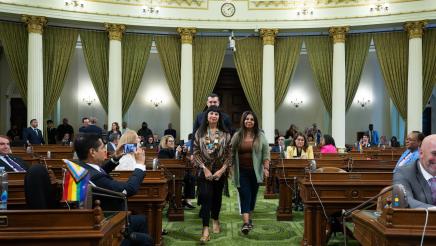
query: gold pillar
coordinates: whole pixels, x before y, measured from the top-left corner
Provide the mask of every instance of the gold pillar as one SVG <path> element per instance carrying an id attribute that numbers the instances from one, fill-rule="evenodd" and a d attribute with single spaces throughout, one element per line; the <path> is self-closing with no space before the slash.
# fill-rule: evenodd
<path id="1" fill-rule="evenodd" d="M 344 43 L 346 39 L 346 34 L 349 30 L 349 27 L 347 26 L 343 26 L 341 27 L 330 27 L 329 30 L 330 36 L 332 36 L 334 44 L 335 43 Z"/>
<path id="2" fill-rule="evenodd" d="M 278 29 L 260 29 L 260 35 L 262 39 L 263 43 L 263 45 L 274 45 L 275 41 L 275 39 L 278 33 Z"/>
<path id="3" fill-rule="evenodd" d="M 105 23 L 105 27 L 108 32 L 109 41 L 110 40 L 116 40 L 121 41 L 122 39 L 123 33 L 124 33 L 126 28 L 125 25 L 121 24 L 119 24 Z"/>
<path id="4" fill-rule="evenodd" d="M 413 22 L 406 22 L 405 26 L 404 24 L 404 29 L 407 31 L 409 39 L 417 38 L 421 38 L 423 34 L 423 30 L 427 24 L 427 21 L 415 21 Z"/>
<path id="5" fill-rule="evenodd" d="M 181 40 L 182 44 L 192 44 L 193 39 L 196 33 L 196 28 L 185 28 L 179 27 L 178 26 L 177 31 L 180 35 L 181 36 Z"/>
<path id="6" fill-rule="evenodd" d="M 22 21 L 26 23 L 27 29 L 29 33 L 37 33 L 42 34 L 43 32 L 44 27 L 47 23 L 47 18 L 43 16 L 35 16 L 23 15 L 22 17 Z"/>

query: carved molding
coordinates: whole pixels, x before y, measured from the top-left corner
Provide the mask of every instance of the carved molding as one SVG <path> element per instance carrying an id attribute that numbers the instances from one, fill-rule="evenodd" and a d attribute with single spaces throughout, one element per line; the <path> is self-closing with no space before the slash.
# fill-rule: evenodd
<path id="1" fill-rule="evenodd" d="M 125 25 L 121 24 L 117 24 L 105 23 L 105 27 L 108 32 L 109 41 L 110 40 L 116 40 L 121 41 L 122 39 L 123 34 L 126 28 Z"/>
<path id="2" fill-rule="evenodd" d="M 333 42 L 336 43 L 344 43 L 346 39 L 346 34 L 349 30 L 349 27 L 347 26 L 343 26 L 341 27 L 331 27 L 329 28 L 329 32 L 333 39 Z"/>
<path id="3" fill-rule="evenodd" d="M 22 21 L 26 23 L 28 33 L 37 33 L 42 34 L 43 32 L 44 27 L 47 23 L 47 18 L 43 16 L 35 16 L 23 15 L 22 17 Z"/>
<path id="4" fill-rule="evenodd" d="M 196 28 L 186 28 L 178 27 L 177 30 L 181 37 L 181 43 L 184 44 L 192 44 L 193 39 L 196 33 Z"/>
<path id="5" fill-rule="evenodd" d="M 275 39 L 278 33 L 278 29 L 260 29 L 260 35 L 262 39 L 263 43 L 263 45 L 274 45 L 275 41 Z"/>
<path id="6" fill-rule="evenodd" d="M 409 39 L 418 38 L 422 38 L 423 32 L 423 30 L 427 24 L 427 21 L 423 21 L 406 22 L 405 26 L 404 24 L 404 29 L 407 31 Z"/>

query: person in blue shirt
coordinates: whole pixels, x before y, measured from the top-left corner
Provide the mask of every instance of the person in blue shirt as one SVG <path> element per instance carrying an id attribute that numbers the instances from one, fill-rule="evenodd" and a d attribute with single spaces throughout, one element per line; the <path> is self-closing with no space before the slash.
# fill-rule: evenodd
<path id="1" fill-rule="evenodd" d="M 419 148 L 424 138 L 424 136 L 421 132 L 417 131 L 413 131 L 408 134 L 405 142 L 407 148 L 398 161 L 394 170 L 395 173 L 400 167 L 407 166 L 412 164 L 417 160 L 419 159 Z"/>
<path id="2" fill-rule="evenodd" d="M 378 146 L 379 142 L 379 137 L 378 133 L 374 128 L 373 124 L 369 124 L 367 133 L 369 137 L 369 144 L 372 146 Z"/>

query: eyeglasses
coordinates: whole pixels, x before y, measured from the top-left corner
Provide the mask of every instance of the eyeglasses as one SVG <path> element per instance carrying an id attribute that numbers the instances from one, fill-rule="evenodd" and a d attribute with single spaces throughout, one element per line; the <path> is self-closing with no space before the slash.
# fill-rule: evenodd
<path id="1" fill-rule="evenodd" d="M 174 142 L 174 140 L 167 140 L 167 142 Z"/>

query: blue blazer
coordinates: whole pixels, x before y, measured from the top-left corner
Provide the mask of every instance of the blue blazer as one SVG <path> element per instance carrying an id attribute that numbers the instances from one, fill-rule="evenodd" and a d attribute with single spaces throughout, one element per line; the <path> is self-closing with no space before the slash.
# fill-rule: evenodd
<path id="1" fill-rule="evenodd" d="M 89 171 L 90 175 L 90 180 L 97 186 L 106 189 L 118 192 L 127 192 L 127 197 L 132 196 L 136 194 L 140 187 L 146 173 L 140 169 L 135 169 L 132 173 L 128 180 L 125 182 L 118 181 L 108 174 L 118 165 L 110 160 L 101 166 L 105 173 L 98 171 L 91 166 L 81 161 L 74 160 L 74 162 L 85 168 Z M 124 209 L 124 200 L 116 198 L 104 197 L 96 195 L 93 195 L 93 201 L 100 200 L 102 209 L 106 211 L 119 211 Z"/>
<path id="2" fill-rule="evenodd" d="M 23 139 L 26 143 L 28 142 L 33 145 L 44 144 L 46 144 L 45 143 L 41 130 L 37 129 L 38 134 L 30 127 L 23 129 Z"/>

